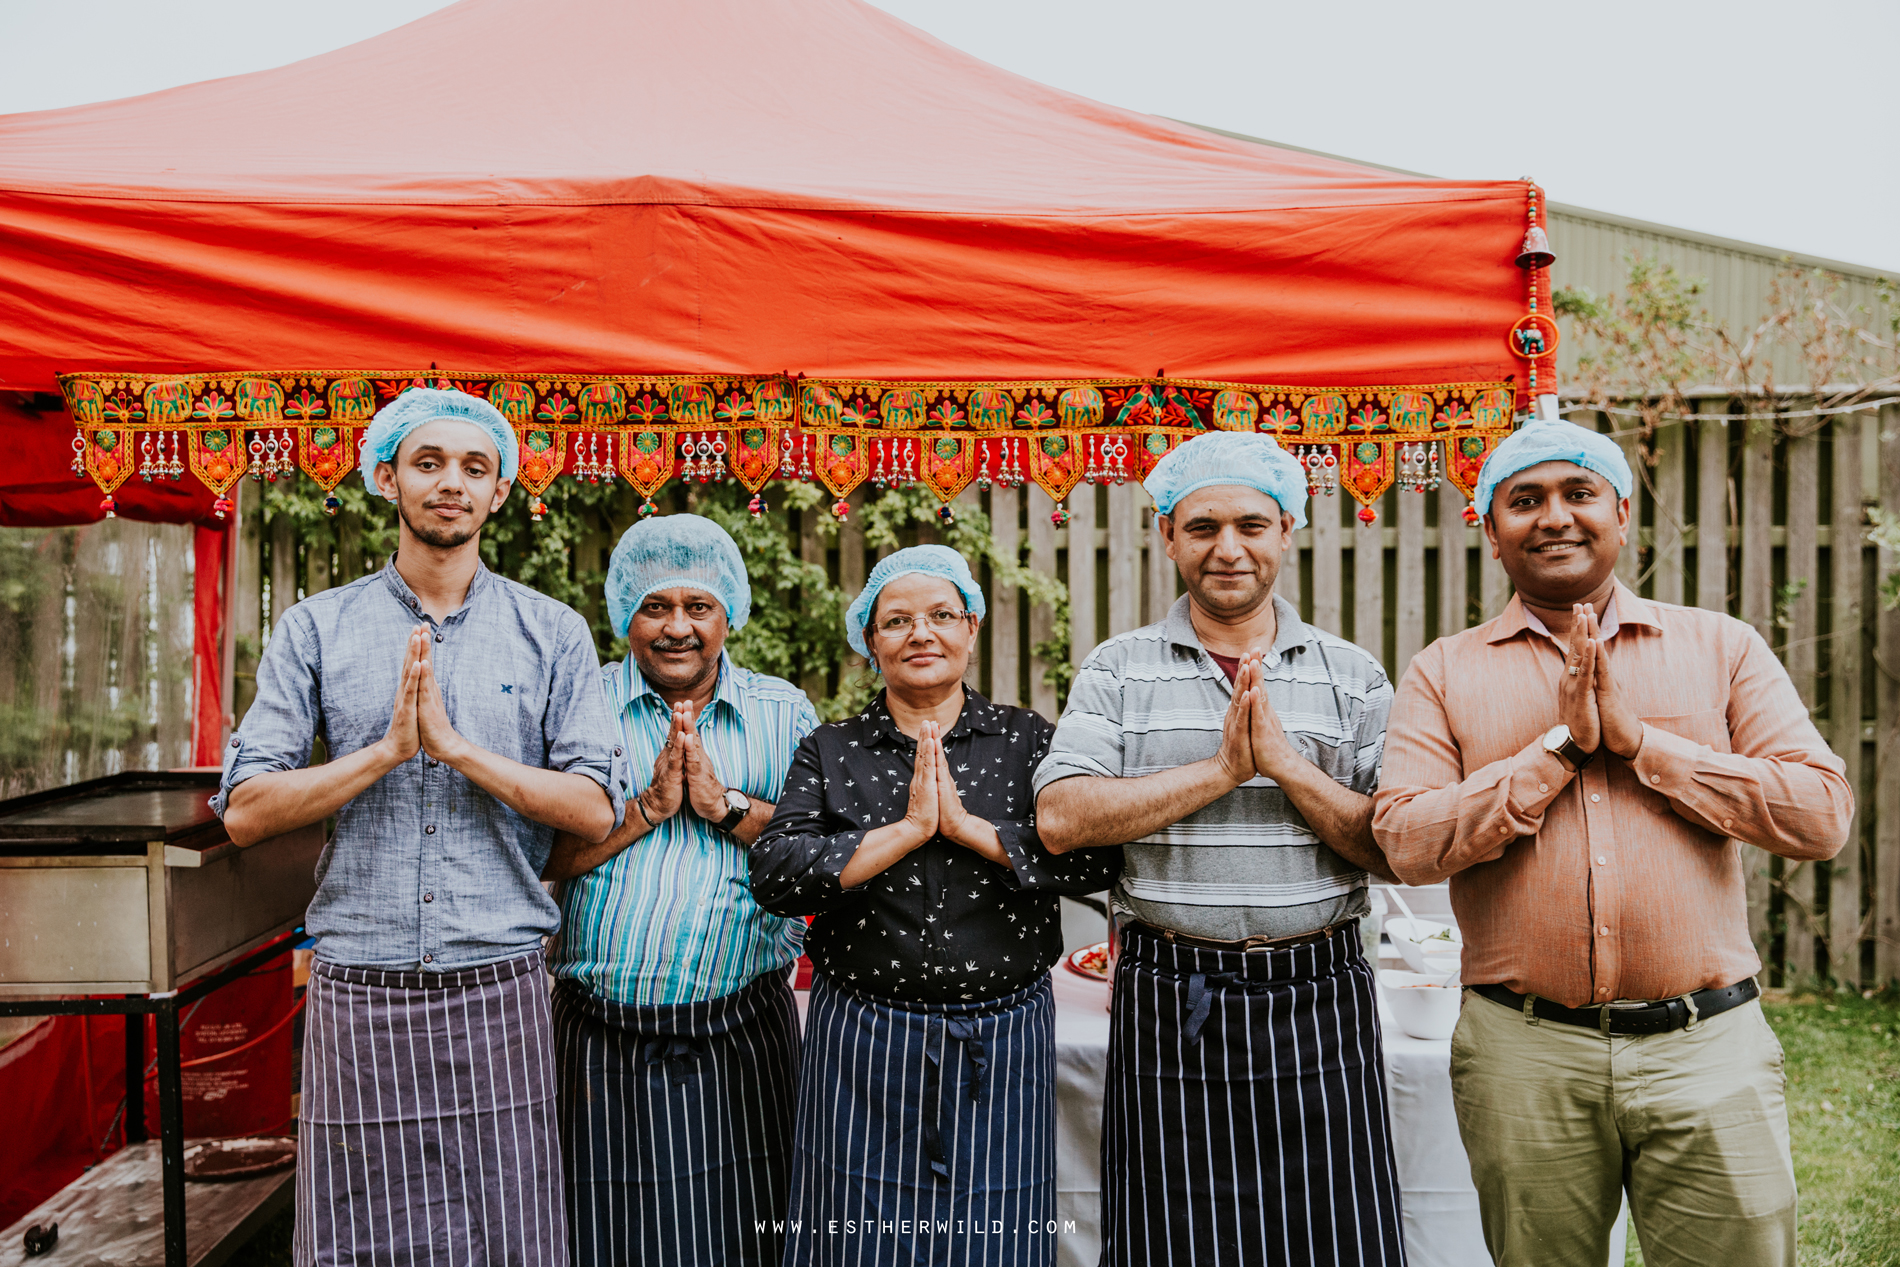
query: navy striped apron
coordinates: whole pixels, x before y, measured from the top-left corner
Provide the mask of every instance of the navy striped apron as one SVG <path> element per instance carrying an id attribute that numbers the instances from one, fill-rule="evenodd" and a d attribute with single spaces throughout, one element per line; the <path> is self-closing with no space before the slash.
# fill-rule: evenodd
<path id="1" fill-rule="evenodd" d="M 559 1081 L 559 1111 L 573 1263 L 578 1266 L 651 1264 L 675 1267 L 778 1263 L 781 1257 L 800 1039 L 795 1005 L 785 971 L 766 973 L 736 992 L 704 1003 L 640 1007 L 602 999 L 565 979 L 556 986 L 553 1006 Z"/>
<path id="2" fill-rule="evenodd" d="M 307 994 L 292 1259 L 300 1267 L 334 1264 L 498 1264 L 566 1267 L 566 1220 L 558 1179 L 548 982 L 539 950 L 499 963 L 444 973 L 398 972 L 313 963 Z"/>
<path id="3" fill-rule="evenodd" d="M 1105 1090 L 1103 1172 L 1104 1267 L 1166 1263 L 1307 1264 L 1403 1267 L 1404 1255 L 1374 982 L 1355 923 L 1322 941 L 1280 950 L 1228 951 L 1171 943 L 1137 924 L 1127 928 L 1116 970 Z"/>
<path id="4" fill-rule="evenodd" d="M 921 1004 L 882 999 L 842 987 L 821 972 L 814 975 L 806 1027 L 805 1063 L 800 1082 L 785 1266 L 915 1264 L 1047 1265 L 1055 1256 L 1055 1067 L 1053 991 L 1048 977 L 998 999 L 962 1004 Z"/>

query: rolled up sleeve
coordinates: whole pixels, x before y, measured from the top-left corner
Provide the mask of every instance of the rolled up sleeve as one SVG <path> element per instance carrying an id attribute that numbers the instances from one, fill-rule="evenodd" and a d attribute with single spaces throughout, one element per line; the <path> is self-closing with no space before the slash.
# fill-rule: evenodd
<path id="1" fill-rule="evenodd" d="M 862 829 L 836 831 L 837 819 L 826 808 L 824 771 L 815 739 L 808 734 L 798 744 L 772 819 L 748 852 L 750 884 L 755 900 L 770 913 L 788 917 L 822 914 L 842 904 L 848 892 L 841 884 L 841 875 L 867 833 Z"/>
<path id="2" fill-rule="evenodd" d="M 314 739 L 320 732 L 322 711 L 319 661 L 315 650 L 318 643 L 306 625 L 304 613 L 293 607 L 280 623 L 261 657 L 256 678 L 257 691 L 240 728 L 234 730 L 224 749 L 221 781 L 209 805 L 222 818 L 226 813 L 231 790 L 255 775 L 303 769 L 308 765 Z"/>
<path id="3" fill-rule="evenodd" d="M 1099 648 L 1085 660 L 1071 686 L 1069 697 L 1046 753 L 1032 775 L 1032 791 L 1037 795 L 1057 781 L 1075 776 L 1121 777 L 1124 770 L 1123 702 L 1120 677 Z"/>
<path id="4" fill-rule="evenodd" d="M 602 684 L 602 671 L 590 633 L 578 614 L 570 613 L 565 621 L 550 673 L 549 700 L 543 726 L 548 770 L 582 774 L 596 782 L 607 794 L 612 805 L 614 830 L 621 826 L 626 812 L 627 783 L 626 756 L 620 743 Z"/>

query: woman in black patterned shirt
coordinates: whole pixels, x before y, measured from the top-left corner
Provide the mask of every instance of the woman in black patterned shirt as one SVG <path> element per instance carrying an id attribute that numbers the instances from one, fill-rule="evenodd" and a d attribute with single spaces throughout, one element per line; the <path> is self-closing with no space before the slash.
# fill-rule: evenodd
<path id="1" fill-rule="evenodd" d="M 1054 1261 L 1054 1004 L 1047 972 L 1062 953 L 1058 896 L 1103 890 L 1120 872 L 1118 847 L 1050 855 L 1036 839 L 1030 778 L 1054 729 L 1033 711 L 991 703 L 961 684 L 986 605 L 961 556 L 942 546 L 897 551 L 880 563 L 847 615 L 849 640 L 884 675 L 886 688 L 861 715 L 815 730 L 800 744 L 772 822 L 751 850 L 752 889 L 763 907 L 781 915 L 816 915 L 805 943 L 815 966 L 797 1117 L 786 1263 L 957 1261 L 1026 1264 Z"/>

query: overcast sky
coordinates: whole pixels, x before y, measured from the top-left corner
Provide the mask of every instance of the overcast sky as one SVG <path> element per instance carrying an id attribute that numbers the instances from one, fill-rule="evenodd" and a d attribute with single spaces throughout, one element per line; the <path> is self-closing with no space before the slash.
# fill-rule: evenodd
<path id="1" fill-rule="evenodd" d="M 1886 62 L 1900 43 L 1900 3 L 1889 0 L 1594 0 L 1590 4 L 1488 0 L 882 0 L 880 6 L 971 54 L 1046 83 L 1127 107 L 1434 175 L 1481 178 L 1535 177 L 1554 200 L 1900 272 L 1900 128 Z M 0 113 L 52 108 L 279 65 L 366 38 L 444 6 L 437 0 L 0 0 Z"/>

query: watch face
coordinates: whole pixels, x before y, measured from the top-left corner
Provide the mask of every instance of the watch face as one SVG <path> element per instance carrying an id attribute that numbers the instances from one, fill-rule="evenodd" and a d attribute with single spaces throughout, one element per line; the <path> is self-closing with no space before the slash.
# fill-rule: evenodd
<path id="1" fill-rule="evenodd" d="M 1543 739 L 1543 746 L 1549 751 L 1555 752 L 1569 742 L 1571 737 L 1566 725 L 1560 723 L 1547 732 Z"/>
<path id="2" fill-rule="evenodd" d="M 729 809 L 735 812 L 748 812 L 751 806 L 750 800 L 742 793 L 732 789 L 728 789 L 725 794 L 725 801 Z"/>

